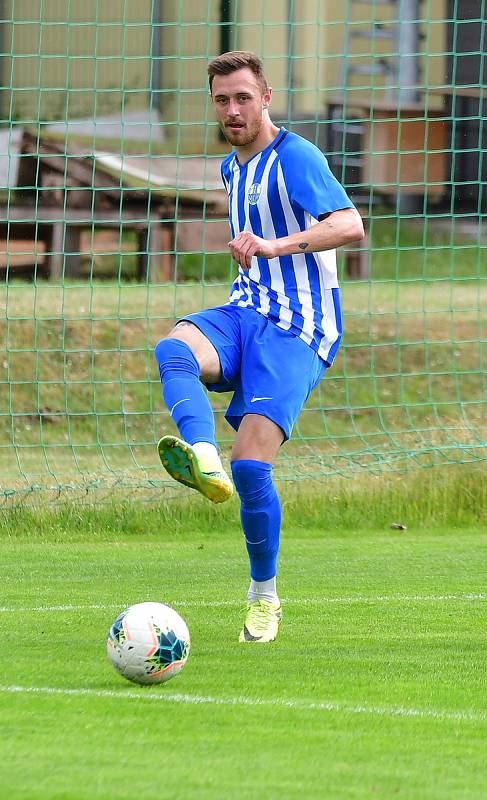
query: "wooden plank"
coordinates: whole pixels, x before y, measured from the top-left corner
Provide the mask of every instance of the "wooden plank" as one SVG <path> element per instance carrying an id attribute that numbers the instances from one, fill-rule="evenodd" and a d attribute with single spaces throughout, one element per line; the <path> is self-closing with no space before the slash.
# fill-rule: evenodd
<path id="1" fill-rule="evenodd" d="M 22 146 L 23 132 L 22 128 L 14 128 L 0 130 L 0 188 L 7 189 L 12 189 L 16 187 L 18 177 L 20 161 L 20 151 Z"/>
<path id="2" fill-rule="evenodd" d="M 0 223 L 50 224 L 65 222 L 69 224 L 77 224 L 84 227 L 97 226 L 115 227 L 122 225 L 137 227 L 146 227 L 149 221 L 159 221 L 159 214 L 152 211 L 149 215 L 144 207 L 127 210 L 113 210 L 93 211 L 89 209 L 73 209 L 60 207 L 56 208 L 50 206 L 32 205 L 16 206 L 0 206 Z"/>
<path id="3" fill-rule="evenodd" d="M 63 257 L 64 235 L 64 224 L 61 222 L 56 222 L 52 227 L 51 251 L 49 257 L 49 278 L 58 282 L 61 280 L 63 272 Z"/>
<path id="4" fill-rule="evenodd" d="M 228 220 L 229 219 L 205 219 L 185 220 L 179 219 L 175 225 L 175 251 L 180 252 L 229 253 L 228 244 L 231 237 Z"/>
<path id="5" fill-rule="evenodd" d="M 376 111 L 373 121 L 363 120 L 364 130 L 363 147 L 364 155 L 364 182 L 368 185 L 376 187 L 380 192 L 394 194 L 424 194 L 441 196 L 445 190 L 448 129 L 446 120 L 431 118 L 420 119 L 404 115 L 399 120 L 386 118 Z"/>
<path id="6" fill-rule="evenodd" d="M 97 176 L 93 159 L 91 154 L 79 152 L 73 153 L 64 146 L 49 142 L 44 139 L 39 141 L 32 136 L 26 135 L 25 140 L 25 151 L 34 158 L 38 158 L 48 170 L 55 170 L 64 176 L 68 177 L 85 186 L 103 190 L 108 194 L 116 197 L 120 195 L 121 185 L 120 180 L 107 174 Z"/>
<path id="7" fill-rule="evenodd" d="M 32 240 L 10 240 L 0 240 L 0 268 L 4 269 L 8 267 L 11 269 L 16 267 L 33 266 L 37 264 L 44 264 L 46 259 L 46 246 L 44 242 Z"/>

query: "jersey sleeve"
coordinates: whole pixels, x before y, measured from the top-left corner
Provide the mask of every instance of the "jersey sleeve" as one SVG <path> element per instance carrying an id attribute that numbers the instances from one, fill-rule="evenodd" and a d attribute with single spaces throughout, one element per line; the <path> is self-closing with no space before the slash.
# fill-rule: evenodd
<path id="1" fill-rule="evenodd" d="M 344 188 L 334 176 L 329 167 L 327 160 L 320 150 L 310 143 L 289 150 L 282 162 L 284 178 L 291 202 L 307 212 L 316 219 L 338 210 L 354 207 Z"/>

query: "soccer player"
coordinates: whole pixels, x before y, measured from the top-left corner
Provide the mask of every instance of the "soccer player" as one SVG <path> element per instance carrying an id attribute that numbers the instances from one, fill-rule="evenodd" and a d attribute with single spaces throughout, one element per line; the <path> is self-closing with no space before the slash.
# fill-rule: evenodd
<path id="1" fill-rule="evenodd" d="M 227 304 L 190 315 L 178 322 L 167 338 L 157 342 L 155 353 L 163 386 L 163 397 L 182 438 L 164 435 L 157 446 L 162 463 L 172 477 L 216 503 L 226 501 L 233 493 L 233 484 L 223 468 L 216 445 L 214 417 L 205 388 L 218 392 L 234 392 L 225 417 L 237 432 L 231 456 L 231 472 L 241 506 L 241 521 L 250 563 L 250 583 L 246 615 L 239 641 L 265 643 L 275 640 L 282 614 L 276 584 L 282 508 L 272 477 L 272 466 L 282 444 L 291 436 L 292 428 L 306 400 L 336 356 L 342 330 L 335 248 L 364 238 L 361 218 L 339 182 L 334 178 L 322 153 L 303 137 L 273 124 L 268 111 L 272 96 L 260 59 L 251 52 L 235 51 L 218 56 L 208 64 L 209 90 L 217 119 L 233 151 L 222 161 L 222 178 L 229 197 L 230 251 L 239 268 Z"/>

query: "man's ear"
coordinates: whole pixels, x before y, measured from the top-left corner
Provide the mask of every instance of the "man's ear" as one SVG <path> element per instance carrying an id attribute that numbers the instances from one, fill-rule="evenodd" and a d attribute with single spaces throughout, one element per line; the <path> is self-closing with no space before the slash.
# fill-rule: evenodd
<path id="1" fill-rule="evenodd" d="M 262 96 L 262 104 L 264 109 L 268 108 L 270 104 L 272 96 L 272 89 L 271 87 L 267 87 L 267 88 Z"/>

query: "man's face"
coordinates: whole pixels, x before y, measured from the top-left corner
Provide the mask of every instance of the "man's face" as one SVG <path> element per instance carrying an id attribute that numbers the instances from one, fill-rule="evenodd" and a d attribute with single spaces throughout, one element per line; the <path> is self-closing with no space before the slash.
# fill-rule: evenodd
<path id="1" fill-rule="evenodd" d="M 229 143 L 235 146 L 246 146 L 252 144 L 257 138 L 261 129 L 264 111 L 270 103 L 271 95 L 271 90 L 267 89 L 263 94 L 257 79 L 249 68 L 246 67 L 226 75 L 215 75 L 212 84 L 212 98 L 217 118 L 224 134 Z"/>

